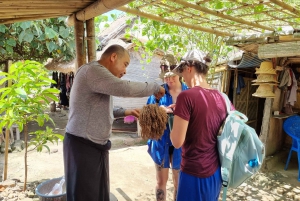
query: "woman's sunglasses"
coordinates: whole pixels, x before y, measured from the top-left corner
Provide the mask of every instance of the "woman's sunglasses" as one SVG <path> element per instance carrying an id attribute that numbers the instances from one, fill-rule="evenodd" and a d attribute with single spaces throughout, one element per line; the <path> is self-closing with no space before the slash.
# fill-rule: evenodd
<path id="1" fill-rule="evenodd" d="M 161 65 L 160 67 L 163 73 L 164 72 L 168 72 L 174 70 L 176 67 L 176 65 L 171 65 L 169 69 L 169 66 L 165 65 Z"/>

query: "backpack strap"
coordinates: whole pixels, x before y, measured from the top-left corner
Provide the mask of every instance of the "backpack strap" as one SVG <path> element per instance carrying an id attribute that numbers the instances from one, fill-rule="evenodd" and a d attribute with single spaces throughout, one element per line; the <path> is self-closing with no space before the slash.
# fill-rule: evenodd
<path id="1" fill-rule="evenodd" d="M 227 114 L 234 114 L 240 117 L 240 118 L 243 122 L 247 122 L 248 120 L 247 116 L 246 116 L 242 113 L 236 110 L 231 110 L 231 102 L 228 97 L 225 93 L 221 92 L 222 95 L 225 100 L 227 112 Z"/>
<path id="2" fill-rule="evenodd" d="M 225 100 L 227 110 L 227 114 L 229 114 L 231 111 L 231 103 L 228 97 L 225 93 L 221 92 L 222 95 Z"/>

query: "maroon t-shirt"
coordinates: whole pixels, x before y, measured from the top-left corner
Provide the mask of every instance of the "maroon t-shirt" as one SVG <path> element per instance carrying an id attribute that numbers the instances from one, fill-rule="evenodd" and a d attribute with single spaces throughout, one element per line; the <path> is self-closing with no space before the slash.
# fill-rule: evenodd
<path id="1" fill-rule="evenodd" d="M 177 98 L 174 114 L 189 122 L 185 140 L 182 147 L 182 152 L 181 171 L 198 177 L 205 178 L 214 174 L 214 173 L 220 165 L 217 147 L 217 137 L 219 129 L 225 119 L 227 114 L 225 101 L 222 95 L 219 91 L 212 89 L 207 89 L 197 86 L 181 92 Z"/>

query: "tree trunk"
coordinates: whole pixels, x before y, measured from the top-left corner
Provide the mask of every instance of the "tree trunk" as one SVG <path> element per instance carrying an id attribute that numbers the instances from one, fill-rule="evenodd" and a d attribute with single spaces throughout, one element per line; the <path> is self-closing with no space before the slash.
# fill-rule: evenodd
<path id="1" fill-rule="evenodd" d="M 10 145 L 9 142 L 9 137 L 10 131 L 8 125 L 7 125 L 5 129 L 5 154 L 4 152 L 5 156 L 4 169 L 3 180 L 6 180 L 7 178 L 8 161 L 8 150 Z"/>
<path id="2" fill-rule="evenodd" d="M 24 182 L 23 191 L 27 190 L 26 189 L 27 181 L 27 154 L 28 138 L 28 130 L 27 123 L 25 123 L 24 128 L 24 134 L 25 150 L 24 158 L 25 166 L 25 175 Z"/>
<path id="3" fill-rule="evenodd" d="M 6 126 L 5 141 L 5 154 L 4 169 L 3 180 L 6 180 L 7 178 L 8 161 L 8 147 L 10 146 L 9 141 L 9 137 L 10 131 L 8 125 Z M 5 67 L 4 72 L 9 72 L 9 68 L 12 63 L 12 61 L 11 60 L 7 60 L 6 63 Z M 12 86 L 11 85 L 11 81 L 8 81 L 8 87 Z"/>

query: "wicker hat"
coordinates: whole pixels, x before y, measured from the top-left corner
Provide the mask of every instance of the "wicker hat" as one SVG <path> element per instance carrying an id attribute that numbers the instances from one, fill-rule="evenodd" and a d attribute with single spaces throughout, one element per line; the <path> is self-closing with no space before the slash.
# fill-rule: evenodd
<path id="1" fill-rule="evenodd" d="M 259 74 L 268 74 L 275 75 L 276 73 L 276 71 L 273 67 L 273 66 L 272 62 L 268 61 L 265 61 L 261 63 L 260 68 L 256 68 L 256 72 L 254 73 Z"/>
<path id="2" fill-rule="evenodd" d="M 164 55 L 160 62 L 161 70 L 161 74 L 160 72 L 159 77 L 163 79 L 164 78 L 175 76 L 176 74 L 171 71 L 174 70 L 170 68 L 174 67 L 173 68 L 178 65 L 177 60 L 174 55 L 170 54 L 166 54 L 165 57 Z M 162 66 L 164 66 L 164 68 L 169 68 L 167 69 L 163 69 Z"/>
<path id="3" fill-rule="evenodd" d="M 251 85 L 263 85 L 267 84 L 272 86 L 279 85 L 277 83 L 267 82 L 256 82 Z"/>
<path id="4" fill-rule="evenodd" d="M 255 82 L 270 83 L 278 83 L 276 79 L 276 76 L 271 74 L 261 74 L 256 77 L 258 78 L 254 80 L 251 82 Z"/>
<path id="5" fill-rule="evenodd" d="M 252 94 L 253 96 L 265 98 L 273 98 L 275 97 L 275 93 L 273 91 L 273 86 L 268 84 L 263 84 L 259 85 L 259 86 L 254 94 Z"/>

